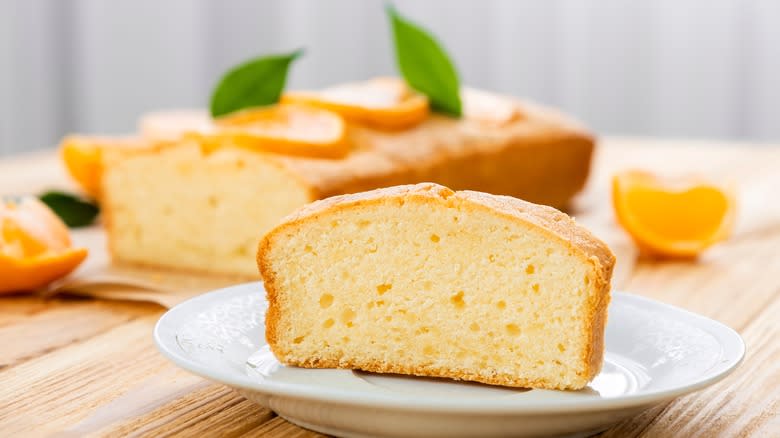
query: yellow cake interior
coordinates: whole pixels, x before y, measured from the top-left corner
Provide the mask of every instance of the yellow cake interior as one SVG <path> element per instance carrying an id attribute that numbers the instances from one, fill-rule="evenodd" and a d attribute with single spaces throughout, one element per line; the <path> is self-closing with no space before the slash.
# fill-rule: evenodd
<path id="1" fill-rule="evenodd" d="M 596 372 L 588 356 L 599 333 L 594 333 L 592 295 L 605 293 L 592 263 L 579 252 L 540 227 L 509 218 L 488 208 L 478 207 L 456 195 L 434 203 L 426 199 L 390 199 L 363 207 L 332 209 L 272 234 L 261 260 L 267 261 L 275 309 L 269 333 L 273 351 L 286 363 L 304 366 L 341 367 L 425 375 L 438 375 L 515 386 L 582 388 Z"/>
<path id="2" fill-rule="evenodd" d="M 261 154 L 233 148 L 222 148 L 206 154 L 196 142 L 172 147 L 161 148 L 155 153 L 140 152 L 129 158 L 126 153 L 117 153 L 117 158 L 106 157 L 111 169 L 103 180 L 104 204 L 111 236 L 110 242 L 112 253 L 121 262 L 179 268 L 188 266 L 198 270 L 247 277 L 258 277 L 254 256 L 260 235 L 277 223 L 281 212 L 289 212 L 311 200 L 306 188 Z"/>

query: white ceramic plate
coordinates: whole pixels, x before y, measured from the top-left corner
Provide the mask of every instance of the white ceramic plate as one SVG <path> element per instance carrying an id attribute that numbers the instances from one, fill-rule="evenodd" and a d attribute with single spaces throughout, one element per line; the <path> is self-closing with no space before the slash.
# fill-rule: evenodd
<path id="1" fill-rule="evenodd" d="M 286 419 L 300 426 L 325 433 L 349 437 L 526 436 L 589 435 L 657 404 L 708 386 L 722 379 L 740 363 L 745 351 L 744 342 L 735 331 L 713 320 L 645 298 L 623 293 L 614 293 L 607 326 L 605 363 L 602 371 L 586 389 L 579 391 L 523 390 L 444 380 L 326 369 L 304 369 L 280 365 L 268 349 L 263 336 L 265 293 L 261 283 L 249 283 L 215 291 L 184 302 L 164 314 L 155 328 L 154 337 L 160 351 L 177 365 L 206 378 L 229 385 L 254 402 L 268 407 Z"/>

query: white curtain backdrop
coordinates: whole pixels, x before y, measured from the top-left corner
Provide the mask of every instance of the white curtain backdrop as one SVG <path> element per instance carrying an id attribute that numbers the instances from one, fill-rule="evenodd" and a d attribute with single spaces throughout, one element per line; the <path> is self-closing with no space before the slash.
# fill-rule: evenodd
<path id="1" fill-rule="evenodd" d="M 466 84 L 532 98 L 565 109 L 584 120 L 600 133 L 780 141 L 780 125 L 776 109 L 780 100 L 780 2 L 771 0 L 654 1 L 608 0 L 578 1 L 448 0 L 394 0 L 401 11 L 434 31 L 452 54 Z M 226 68 L 251 56 L 306 47 L 306 56 L 293 67 L 290 87 L 312 87 L 395 72 L 382 0 L 245 0 L 241 1 L 145 0 L 123 1 L 91 0 L 1 0 L 0 5 L 0 155 L 51 146 L 67 132 L 120 133 L 132 131 L 138 114 L 155 108 L 205 106 L 212 86 Z"/>

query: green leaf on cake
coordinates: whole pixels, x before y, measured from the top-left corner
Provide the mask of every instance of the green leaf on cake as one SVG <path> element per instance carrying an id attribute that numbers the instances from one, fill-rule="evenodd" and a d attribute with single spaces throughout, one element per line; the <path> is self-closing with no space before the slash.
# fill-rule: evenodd
<path id="1" fill-rule="evenodd" d="M 212 117 L 217 117 L 246 108 L 270 105 L 278 102 L 284 89 L 289 67 L 293 61 L 303 54 L 303 49 L 290 53 L 265 56 L 252 59 L 230 69 L 221 79 L 211 96 L 210 109 Z"/>
<path id="2" fill-rule="evenodd" d="M 60 217 L 67 226 L 73 228 L 85 226 L 92 224 L 100 211 L 97 205 L 87 200 L 79 198 L 71 194 L 58 191 L 49 191 L 39 196 L 39 199 L 51 209 L 56 214 Z"/>
<path id="3" fill-rule="evenodd" d="M 460 83 L 454 65 L 442 47 L 433 36 L 422 28 L 402 17 L 394 7 L 388 4 L 386 9 L 391 22 L 398 66 L 405 80 L 409 86 L 428 97 L 433 110 L 457 117 L 461 117 Z"/>

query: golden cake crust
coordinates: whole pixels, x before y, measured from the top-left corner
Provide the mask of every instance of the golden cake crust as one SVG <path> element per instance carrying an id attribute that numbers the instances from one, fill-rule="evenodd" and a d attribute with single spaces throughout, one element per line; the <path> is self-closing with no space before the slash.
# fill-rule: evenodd
<path id="1" fill-rule="evenodd" d="M 281 224 L 265 235 L 258 247 L 257 264 L 265 285 L 269 305 L 266 317 L 266 340 L 280 361 L 295 366 L 357 369 L 381 373 L 399 373 L 421 376 L 442 377 L 515 387 L 541 387 L 555 389 L 578 389 L 571 387 L 559 387 L 553 382 L 542 379 L 530 380 L 508 374 L 496 374 L 488 378 L 476 374 L 460 372 L 438 367 L 410 367 L 402 364 L 373 361 L 338 361 L 313 357 L 304 362 L 288 361 L 283 352 L 276 348 L 278 341 L 277 333 L 280 317 L 278 301 L 280 293 L 270 261 L 265 256 L 274 240 L 319 217 L 340 210 L 358 208 L 386 202 L 397 202 L 401 204 L 413 197 L 426 202 L 435 203 L 454 198 L 466 201 L 472 209 L 485 209 L 510 219 L 538 226 L 552 239 L 566 246 L 583 260 L 592 265 L 595 275 L 592 294 L 588 297 L 587 314 L 581 334 L 586 337 L 585 343 L 588 347 L 580 358 L 586 369 L 581 380 L 586 383 L 601 371 L 604 348 L 603 334 L 607 318 L 607 309 L 610 299 L 610 281 L 615 258 L 607 246 L 584 228 L 576 225 L 573 219 L 553 208 L 531 203 L 507 196 L 499 196 L 470 191 L 455 192 L 447 187 L 432 183 L 422 183 L 385 188 L 356 194 L 336 196 L 311 203 L 284 219 Z"/>
<path id="2" fill-rule="evenodd" d="M 469 189 L 518 197 L 533 202 L 562 207 L 584 186 L 588 176 L 595 140 L 579 123 L 554 110 L 517 100 L 518 107 L 523 109 L 523 118 L 498 126 L 470 119 L 456 119 L 434 114 L 415 128 L 399 132 L 385 132 L 354 125 L 349 126 L 349 135 L 353 148 L 347 156 L 338 160 L 311 159 L 300 157 L 277 156 L 279 162 L 300 176 L 317 193 L 316 200 L 346 193 L 355 193 L 382 187 L 428 181 L 434 181 L 457 190 Z M 557 175 L 556 180 L 549 180 L 549 174 Z"/>

